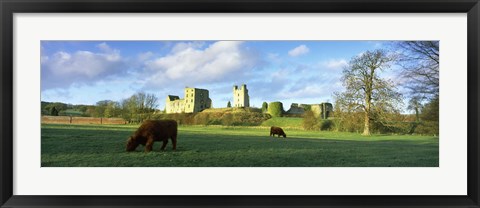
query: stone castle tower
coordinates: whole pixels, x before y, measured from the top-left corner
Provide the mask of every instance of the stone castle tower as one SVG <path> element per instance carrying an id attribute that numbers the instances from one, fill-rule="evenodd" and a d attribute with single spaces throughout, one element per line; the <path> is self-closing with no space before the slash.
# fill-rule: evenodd
<path id="1" fill-rule="evenodd" d="M 166 101 L 166 113 L 188 113 L 199 112 L 212 106 L 212 101 L 209 97 L 209 91 L 205 89 L 191 88 L 186 87 L 184 90 L 184 94 L 185 96 L 183 100 L 178 97 L 180 96 L 168 95 Z"/>
<path id="2" fill-rule="evenodd" d="M 237 85 L 234 85 L 233 90 L 233 106 L 231 107 L 250 107 L 249 104 L 249 99 L 248 90 L 245 84 L 242 84 L 240 88 L 239 89 Z"/>

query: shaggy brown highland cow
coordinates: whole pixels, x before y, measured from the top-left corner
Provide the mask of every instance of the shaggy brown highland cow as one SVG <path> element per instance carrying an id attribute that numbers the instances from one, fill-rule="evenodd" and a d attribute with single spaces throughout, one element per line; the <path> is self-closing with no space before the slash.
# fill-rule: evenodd
<path id="1" fill-rule="evenodd" d="M 277 137 L 283 136 L 285 139 L 286 135 L 282 128 L 278 127 L 272 126 L 270 130 L 270 136 L 273 136 L 271 135 L 275 136 L 276 133 L 279 136 Z"/>
<path id="2" fill-rule="evenodd" d="M 174 120 L 148 120 L 142 123 L 142 124 L 132 136 L 128 139 L 127 144 L 126 151 L 134 151 L 140 143 L 145 146 L 145 152 L 150 152 L 152 149 L 154 141 L 163 141 L 163 144 L 160 150 L 164 150 L 168 142 L 169 137 L 172 140 L 173 150 L 176 150 L 177 136 L 177 122 Z"/>

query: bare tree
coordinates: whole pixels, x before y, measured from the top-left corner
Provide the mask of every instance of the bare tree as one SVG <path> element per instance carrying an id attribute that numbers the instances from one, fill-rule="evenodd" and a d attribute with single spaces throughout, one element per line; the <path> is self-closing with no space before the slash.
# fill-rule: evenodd
<path id="1" fill-rule="evenodd" d="M 121 104 L 123 111 L 123 117 L 127 120 L 131 121 L 140 122 L 144 120 L 149 118 L 155 111 L 158 106 L 158 98 L 153 94 L 148 94 L 141 92 L 139 92 L 126 99 L 121 102 Z"/>
<path id="2" fill-rule="evenodd" d="M 386 53 L 384 50 L 376 50 L 374 51 L 367 51 L 364 53 L 351 59 L 348 66 L 344 68 L 342 80 L 346 91 L 341 93 L 336 93 L 337 103 L 349 110 L 356 109 L 364 112 L 364 128 L 363 135 L 370 135 L 370 122 L 374 119 L 381 119 L 385 116 L 384 112 L 393 111 L 398 103 L 401 102 L 401 94 L 396 91 L 395 86 L 392 81 L 384 79 L 379 76 L 379 72 L 390 68 L 390 64 L 394 58 Z"/>
<path id="3" fill-rule="evenodd" d="M 405 69 L 400 74 L 406 79 L 405 86 L 410 92 L 411 97 L 415 97 L 431 99 L 438 96 L 439 92 L 439 41 L 401 41 L 394 44 L 395 48 L 399 52 L 399 56 L 396 62 Z"/>
<path id="4" fill-rule="evenodd" d="M 153 94 L 147 94 L 145 95 L 144 106 L 146 110 L 147 108 L 147 112 L 151 112 L 155 111 L 155 110 L 158 106 L 158 98 Z"/>

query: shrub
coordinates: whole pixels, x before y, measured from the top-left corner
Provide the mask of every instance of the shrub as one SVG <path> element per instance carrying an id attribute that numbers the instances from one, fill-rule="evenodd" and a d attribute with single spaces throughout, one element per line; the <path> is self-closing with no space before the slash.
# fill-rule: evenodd
<path id="1" fill-rule="evenodd" d="M 320 121 L 320 130 L 325 131 L 330 131 L 334 129 L 334 122 L 332 120 L 326 119 L 324 119 Z"/>
<path id="2" fill-rule="evenodd" d="M 219 119 L 211 119 L 208 121 L 208 125 L 222 125 L 222 121 Z"/>
<path id="3" fill-rule="evenodd" d="M 243 109 L 247 112 L 259 113 L 263 113 L 261 108 L 247 107 L 246 107 Z"/>
<path id="4" fill-rule="evenodd" d="M 267 113 L 263 113 L 262 116 L 265 121 L 272 118 L 272 116 L 271 115 Z"/>
<path id="5" fill-rule="evenodd" d="M 264 114 L 256 112 L 242 112 L 240 113 L 233 113 L 233 121 L 232 125 L 241 126 L 255 126 L 260 125 L 263 121 L 267 120 Z"/>
<path id="6" fill-rule="evenodd" d="M 280 117 L 282 116 L 284 111 L 283 106 L 284 105 L 280 102 L 270 102 L 272 103 L 268 104 L 268 113 L 273 117 Z"/>
<path id="7" fill-rule="evenodd" d="M 233 123 L 233 115 L 230 113 L 227 113 L 223 114 L 220 120 L 221 120 L 221 124 L 225 126 L 231 126 Z"/>
<path id="8" fill-rule="evenodd" d="M 151 116 L 151 119 L 157 120 L 162 119 L 171 119 L 177 121 L 179 125 L 193 125 L 194 123 L 194 118 L 195 114 L 193 113 L 181 113 L 167 114 L 159 113 Z"/>
<path id="9" fill-rule="evenodd" d="M 394 121 L 384 122 L 379 122 L 373 121 L 375 122 L 371 122 L 371 131 L 375 133 L 379 133 L 386 134 L 384 133 L 401 134 L 409 134 L 410 131 L 411 133 L 413 122 Z"/>
<path id="10" fill-rule="evenodd" d="M 58 116 L 59 115 L 59 111 L 54 107 L 52 107 L 50 113 L 51 116 Z"/>
<path id="11" fill-rule="evenodd" d="M 194 116 L 194 123 L 197 125 L 208 125 L 210 120 L 210 117 L 208 113 L 200 113 L 202 112 L 198 113 Z"/>
<path id="12" fill-rule="evenodd" d="M 307 130 L 317 130 L 318 128 L 318 121 L 315 117 L 313 112 L 309 110 L 310 111 L 305 111 L 304 115 L 303 116 L 303 120 L 302 124 L 304 129 Z"/>
<path id="13" fill-rule="evenodd" d="M 428 135 L 435 135 L 435 136 L 439 135 L 439 122 L 433 121 L 421 121 L 423 122 L 419 122 L 414 131 L 415 134 Z"/>
<path id="14" fill-rule="evenodd" d="M 332 121 L 336 124 L 334 126 L 336 131 L 353 132 L 362 132 L 364 127 L 364 116 L 363 112 L 345 112 L 337 111 L 336 113 L 335 111 L 336 118 Z"/>

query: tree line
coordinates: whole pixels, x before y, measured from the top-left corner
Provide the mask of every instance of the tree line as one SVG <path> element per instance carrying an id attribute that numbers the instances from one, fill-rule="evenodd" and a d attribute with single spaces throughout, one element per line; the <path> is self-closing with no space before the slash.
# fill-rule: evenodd
<path id="1" fill-rule="evenodd" d="M 42 102 L 41 109 L 42 115 L 61 116 L 76 116 L 99 117 L 110 118 L 115 117 L 119 117 L 124 119 L 130 123 L 133 122 L 140 122 L 150 118 L 157 111 L 158 103 L 158 98 L 153 94 L 140 92 L 120 101 L 105 100 L 99 101 L 94 105 L 74 105 L 57 102 Z"/>

